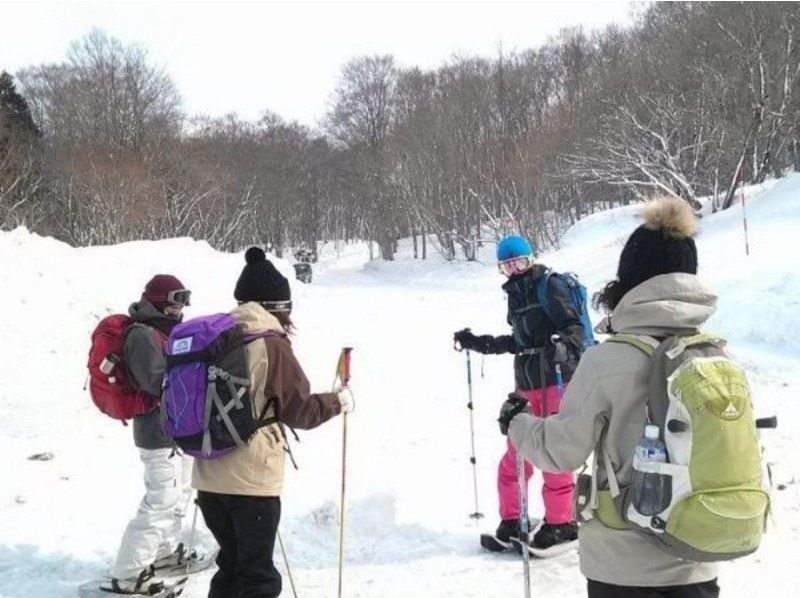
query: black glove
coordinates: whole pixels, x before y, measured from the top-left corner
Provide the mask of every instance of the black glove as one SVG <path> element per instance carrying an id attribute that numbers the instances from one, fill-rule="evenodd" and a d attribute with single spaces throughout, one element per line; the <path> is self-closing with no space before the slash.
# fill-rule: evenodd
<path id="1" fill-rule="evenodd" d="M 495 337 L 491 335 L 474 335 L 469 328 L 466 328 L 454 334 L 454 341 L 455 345 L 458 350 L 464 349 L 471 350 L 484 354 L 517 353 L 517 348 L 512 336 L 503 336 Z"/>
<path id="2" fill-rule="evenodd" d="M 503 403 L 498 420 L 500 427 L 501 434 L 507 435 L 509 426 L 512 419 L 517 415 L 526 411 L 528 407 L 528 400 L 516 393 L 510 393 L 507 400 Z"/>
<path id="3" fill-rule="evenodd" d="M 480 352 L 485 343 L 482 340 L 483 337 L 479 337 L 473 334 L 470 328 L 466 328 L 458 331 L 454 334 L 454 342 L 457 349 L 460 350 L 464 349 L 469 350 L 474 350 Z"/>

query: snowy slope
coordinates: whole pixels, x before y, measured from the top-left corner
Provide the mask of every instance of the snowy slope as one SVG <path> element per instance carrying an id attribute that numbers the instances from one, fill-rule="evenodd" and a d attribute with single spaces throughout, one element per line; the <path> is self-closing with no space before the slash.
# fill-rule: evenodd
<path id="1" fill-rule="evenodd" d="M 479 263 L 447 263 L 434 255 L 426 262 L 412 260 L 405 244 L 396 263 L 369 263 L 365 245 L 325 246 L 312 285 L 293 284 L 297 330 L 295 348 L 315 389 L 329 388 L 339 347 L 353 345 L 353 385 L 358 407 L 350 422 L 345 596 L 352 597 L 464 596 L 485 597 L 521 595 L 521 566 L 517 558 L 481 553 L 476 534 L 496 526 L 495 467 L 505 445 L 495 423 L 498 407 L 513 384 L 510 357 L 473 358 L 480 509 L 487 515 L 480 525 L 466 517 L 474 511 L 464 355 L 452 351 L 452 332 L 467 325 L 480 332 L 506 333 L 504 299 L 488 246 Z M 100 317 L 126 308 L 152 273 L 173 272 L 194 290 L 189 316 L 232 308 L 232 290 L 244 261 L 241 255 L 217 254 L 207 244 L 186 239 L 78 249 L 21 230 L 0 234 L 0 361 L 5 368 L 0 380 L 0 449 L 5 467 L 0 490 L 0 597 L 72 597 L 79 582 L 104 572 L 113 559 L 121 534 L 141 495 L 141 471 L 129 430 L 97 413 L 83 389 L 89 332 Z M 740 207 L 703 218 L 699 243 L 701 274 L 720 294 L 719 309 L 709 328 L 728 336 L 733 352 L 747 366 L 760 414 L 778 413 L 781 428 L 765 436 L 777 481 L 786 489 L 774 492 L 775 524 L 758 554 L 722 569 L 724 596 L 796 595 L 795 571 L 800 567 L 798 464 L 794 448 L 799 440 L 797 394 L 800 383 L 800 175 L 750 190 L 747 200 L 751 256 L 744 256 Z M 335 595 L 341 422 L 336 420 L 303 435 L 294 449 L 301 470 L 288 472 L 282 528 L 300 597 Z M 635 206 L 592 215 L 572 228 L 559 251 L 541 257 L 549 266 L 578 272 L 592 292 L 613 276 L 621 245 L 637 223 Z M 533 592 L 540 596 L 583 596 L 585 583 L 577 568 L 577 554 L 533 564 Z M 206 596 L 209 572 L 192 579 L 184 595 L 191 598 Z M 538 475 L 531 486 L 532 515 L 541 515 Z M 29 461 L 27 456 L 48 451 L 56 455 L 52 461 Z M 279 260 L 278 267 L 290 275 L 292 266 Z M 205 531 L 201 541 L 214 545 Z"/>

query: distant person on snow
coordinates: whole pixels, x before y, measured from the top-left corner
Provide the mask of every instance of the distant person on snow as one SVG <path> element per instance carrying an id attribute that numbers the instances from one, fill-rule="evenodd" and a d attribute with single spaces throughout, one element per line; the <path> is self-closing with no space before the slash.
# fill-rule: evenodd
<path id="1" fill-rule="evenodd" d="M 565 282 L 559 276 L 549 276 L 550 272 L 544 265 L 535 263 L 533 247 L 524 237 L 508 236 L 497 245 L 498 268 L 507 279 L 502 288 L 507 293 L 508 307 L 507 321 L 512 326 L 512 334 L 503 336 L 474 335 L 468 327 L 455 333 L 454 340 L 462 348 L 486 354 L 514 353 L 515 388 L 527 401 L 535 414 L 545 417 L 559 413 L 559 392 L 556 382 L 554 365 L 555 347 L 551 340 L 554 334 L 558 334 L 567 348 L 566 361 L 561 365 L 564 383 L 569 381 L 577 365 L 584 340 L 584 329 Z M 531 546 L 543 556 L 561 553 L 577 541 L 577 527 L 574 521 L 572 503 L 574 480 L 572 472 L 552 473 L 552 469 L 544 468 L 542 495 L 545 509 L 544 522 L 532 538 Z M 512 540 L 518 538 L 520 510 L 515 451 L 510 441 L 498 467 L 497 483 L 501 521 L 495 535 L 496 542 L 484 546 L 491 550 L 507 550 L 513 548 Z M 534 472 L 530 463 L 525 463 L 525 476 L 527 482 Z M 539 284 L 544 284 L 544 304 L 540 303 Z"/>
<path id="2" fill-rule="evenodd" d="M 149 413 L 133 418 L 133 437 L 143 462 L 146 493 L 135 516 L 126 527 L 112 572 L 112 587 L 122 593 L 147 593 L 158 589 L 163 583 L 156 578 L 156 570 L 179 564 L 196 555 L 185 555 L 180 535 L 191 493 L 190 479 L 191 459 L 175 452 L 172 439 L 164 434 L 160 420 L 159 403 L 166 364 L 164 344 L 172 328 L 182 321 L 184 307 L 189 305 L 191 292 L 173 275 L 160 274 L 153 277 L 146 285 L 140 300 L 129 307 L 129 314 L 134 323 L 125 334 L 124 351 L 129 380 L 132 387 L 153 397 L 153 408 Z"/>
<path id="3" fill-rule="evenodd" d="M 351 412 L 354 404 L 349 388 L 343 387 L 332 393 L 311 394 L 309 383 L 293 352 L 287 335 L 293 328 L 290 316 L 292 307 L 289 283 L 268 260 L 261 248 L 253 247 L 246 252 L 246 264 L 235 287 L 234 296 L 240 305 L 230 313 L 248 335 L 270 331 L 275 333 L 246 345 L 254 412 L 265 418 L 277 417 L 278 422 L 260 428 L 244 446 L 213 460 L 196 459 L 194 463 L 193 485 L 198 491 L 198 503 L 206 523 L 221 547 L 216 561 L 219 569 L 212 579 L 208 598 L 271 598 L 279 596 L 282 586 L 281 576 L 273 564 L 273 552 L 280 516 L 286 442 L 282 424 L 301 429 L 313 429 L 341 412 Z"/>
<path id="4" fill-rule="evenodd" d="M 547 419 L 515 410 L 513 397 L 502 406 L 501 427 L 505 424 L 510 442 L 530 461 L 550 471 L 572 471 L 580 467 L 593 451 L 598 456 L 596 477 L 600 492 L 609 487 L 609 466 L 620 489 L 630 487 L 633 477 L 633 456 L 647 424 L 650 358 L 643 352 L 627 343 L 605 342 L 585 352 L 565 394 L 559 415 Z M 697 222 L 689 206 L 682 200 L 675 198 L 652 203 L 644 211 L 645 222 L 632 233 L 621 252 L 617 275 L 595 299 L 595 303 L 606 308 L 608 315 L 597 327 L 613 335 L 648 335 L 656 339 L 694 333 L 715 312 L 716 297 L 697 277 L 698 257 L 693 238 Z M 589 598 L 716 598 L 719 593 L 716 564 L 680 559 L 665 552 L 654 537 L 641 534 L 612 517 L 601 501 L 594 517 L 581 524 L 579 550 L 581 571 L 588 579 Z"/>

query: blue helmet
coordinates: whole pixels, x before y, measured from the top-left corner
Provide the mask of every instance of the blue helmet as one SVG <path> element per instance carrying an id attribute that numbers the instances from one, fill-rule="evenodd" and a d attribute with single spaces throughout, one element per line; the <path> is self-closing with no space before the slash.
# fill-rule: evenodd
<path id="1" fill-rule="evenodd" d="M 516 235 L 504 237 L 497 245 L 497 261 L 501 262 L 512 258 L 533 255 L 534 251 L 533 247 L 524 237 Z"/>

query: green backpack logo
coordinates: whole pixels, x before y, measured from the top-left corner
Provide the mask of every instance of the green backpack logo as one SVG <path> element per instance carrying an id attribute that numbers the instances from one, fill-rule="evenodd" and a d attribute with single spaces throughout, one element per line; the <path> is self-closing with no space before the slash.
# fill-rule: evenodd
<path id="1" fill-rule="evenodd" d="M 593 502 L 601 521 L 612 527 L 633 529 L 657 538 L 664 550 L 680 558 L 693 561 L 715 561 L 733 559 L 755 552 L 760 543 L 770 506 L 770 497 L 765 485 L 766 477 L 748 383 L 742 369 L 724 352 L 725 340 L 715 335 L 699 333 L 691 336 L 672 336 L 660 342 L 650 337 L 629 335 L 615 335 L 608 341 L 626 343 L 638 348 L 650 357 L 650 366 L 647 409 L 649 422 L 659 426 L 669 456 L 666 463 L 640 460 L 636 455 L 633 463 L 635 484 L 623 489 L 618 487 L 607 456 L 605 465 L 610 490 L 600 492 Z M 651 493 L 646 500 L 642 498 L 644 487 Z"/>

